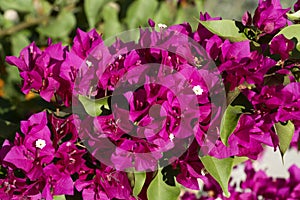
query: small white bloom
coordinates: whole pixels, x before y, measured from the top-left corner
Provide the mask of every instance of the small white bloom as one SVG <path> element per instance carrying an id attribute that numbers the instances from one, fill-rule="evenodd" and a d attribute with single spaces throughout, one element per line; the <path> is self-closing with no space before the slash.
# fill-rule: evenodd
<path id="1" fill-rule="evenodd" d="M 4 12 L 4 17 L 5 19 L 13 22 L 17 22 L 19 21 L 19 17 L 17 12 L 16 11 L 12 9 L 9 9 Z"/>
<path id="2" fill-rule="evenodd" d="M 169 136 L 169 138 L 172 142 L 175 137 L 174 134 L 171 133 Z"/>
<path id="3" fill-rule="evenodd" d="M 167 25 L 165 24 L 159 23 L 157 24 L 159 28 L 167 28 Z"/>
<path id="4" fill-rule="evenodd" d="M 42 139 L 38 139 L 35 144 L 36 148 L 43 149 L 46 145 L 46 141 Z"/>
<path id="5" fill-rule="evenodd" d="M 204 92 L 200 85 L 196 85 L 198 86 L 194 86 L 193 89 L 194 93 L 197 95 L 202 95 L 203 91 Z"/>

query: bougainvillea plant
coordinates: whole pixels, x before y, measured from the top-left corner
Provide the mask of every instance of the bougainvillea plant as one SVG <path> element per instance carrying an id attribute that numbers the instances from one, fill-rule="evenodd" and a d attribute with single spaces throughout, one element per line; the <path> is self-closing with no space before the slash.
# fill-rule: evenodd
<path id="1" fill-rule="evenodd" d="M 262 171 L 254 171 L 251 162 L 260 156 L 266 146 L 271 146 L 283 156 L 289 148 L 299 149 L 300 111 L 300 28 L 300 0 L 291 8 L 283 9 L 279 0 L 259 0 L 258 6 L 253 15 L 246 11 L 241 21 L 224 20 L 218 17 L 213 18 L 207 13 L 201 13 L 197 30 L 193 31 L 189 23 L 168 26 L 149 20 L 149 27 L 127 32 L 107 42 L 94 30 L 84 32 L 78 29 L 71 47 L 55 44 L 49 39 L 47 48 L 41 49 L 33 42 L 22 50 L 19 57 L 10 56 L 6 58 L 7 63 L 17 66 L 22 80 L 21 89 L 23 93 L 35 92 L 56 108 L 32 114 L 27 120 L 21 121 L 20 128 L 15 134 L 14 140 L 5 140 L 0 150 L 0 199 L 150 199 L 267 199 L 300 199 L 300 168 L 295 165 L 289 168 L 290 179 L 270 178 Z M 238 185 L 231 185 L 230 175 L 236 164 L 243 163 L 247 178 Z M 184 193 L 184 188 L 201 191 L 201 196 L 188 192 Z"/>

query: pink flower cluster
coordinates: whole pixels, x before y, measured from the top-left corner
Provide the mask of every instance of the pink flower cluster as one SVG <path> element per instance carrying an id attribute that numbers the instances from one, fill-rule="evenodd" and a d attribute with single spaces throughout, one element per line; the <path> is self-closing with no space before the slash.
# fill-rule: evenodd
<path id="1" fill-rule="evenodd" d="M 291 122 L 296 127 L 291 146 L 299 147 L 300 107 L 299 59 L 291 59 L 290 55 L 295 49 L 295 43 L 282 35 L 274 36 L 284 27 L 293 23 L 285 17 L 289 9 L 282 9 L 279 0 L 259 0 L 259 5 L 252 18 L 249 12 L 244 15 L 242 21 L 243 29 L 247 29 L 249 40 L 234 42 L 212 33 L 200 23 L 196 31 L 187 23 L 172 26 L 155 31 L 155 22 L 149 20 L 150 29 L 141 29 L 138 41 L 125 42 L 118 38 L 110 47 L 105 45 L 100 35 L 94 30 L 84 32 L 78 29 L 71 48 L 50 42 L 43 51 L 33 43 L 23 49 L 19 57 L 9 56 L 5 59 L 9 64 L 17 66 L 23 81 L 21 91 L 26 94 L 30 91 L 38 93 L 44 100 L 54 103 L 57 108 L 74 108 L 67 117 L 61 117 L 51 111 L 46 111 L 32 115 L 28 120 L 21 122 L 21 129 L 16 135 L 14 141 L 5 140 L 0 150 L 0 199 L 52 199 L 56 195 L 78 195 L 84 199 L 135 199 L 129 179 L 125 170 L 132 168 L 139 171 L 155 171 L 158 165 L 163 166 L 176 178 L 177 182 L 190 189 L 199 189 L 198 178 L 203 179 L 207 191 L 214 190 L 216 195 L 221 197 L 219 187 L 211 176 L 202 174 L 204 167 L 198 156 L 204 154 L 220 158 L 240 156 L 256 159 L 263 150 L 263 145 L 271 146 L 278 150 L 279 140 L 273 124 Z M 278 193 L 282 199 L 290 197 L 295 199 L 299 198 L 298 174 L 299 169 L 295 166 L 290 169 L 291 176 L 289 180 L 274 180 L 267 178 L 263 172 L 256 172 L 247 164 L 246 171 L 248 177 L 242 187 L 245 193 L 236 192 L 231 188 L 232 198 L 254 199 L 260 195 L 266 198 L 273 198 Z M 238 94 L 230 104 L 244 106 L 243 111 L 233 132 L 228 139 L 228 147 L 221 140 L 219 128 L 226 99 L 222 87 L 228 96 L 237 91 Z M 95 116 L 89 115 L 87 109 L 80 100 L 81 95 L 92 101 L 102 100 L 101 114 Z M 221 20 L 201 13 L 200 21 Z M 300 1 L 295 4 L 295 10 L 299 9 Z M 185 199 L 196 199 L 185 194 Z M 263 185 L 272 185 L 268 189 Z M 247 189 L 252 190 L 248 195 Z M 253 47 L 254 43 L 260 47 Z"/>

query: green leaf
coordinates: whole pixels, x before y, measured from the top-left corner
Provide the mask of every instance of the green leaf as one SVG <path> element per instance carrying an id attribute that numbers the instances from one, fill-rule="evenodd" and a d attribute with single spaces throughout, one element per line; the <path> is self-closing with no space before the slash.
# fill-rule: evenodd
<path id="1" fill-rule="evenodd" d="M 300 20 L 300 10 L 296 11 L 298 12 L 292 13 L 288 13 L 286 14 L 288 18 L 288 19 L 293 20 Z"/>
<path id="2" fill-rule="evenodd" d="M 102 114 L 102 110 L 101 108 L 103 107 L 107 109 L 109 109 L 108 100 L 109 96 L 98 99 L 91 99 L 85 96 L 79 95 L 79 100 L 83 105 L 85 110 L 90 116 L 94 117 L 98 116 Z"/>
<path id="3" fill-rule="evenodd" d="M 145 182 L 146 178 L 146 173 L 144 172 L 137 172 L 135 173 L 134 174 L 134 180 L 133 195 L 137 197 L 138 195 L 141 191 Z"/>
<path id="4" fill-rule="evenodd" d="M 125 21 L 128 26 L 130 29 L 140 27 L 138 26 L 143 26 L 147 24 L 147 19 L 149 18 L 153 18 L 158 5 L 158 1 L 156 0 L 136 0 L 130 5 L 126 13 L 126 17 Z"/>
<path id="5" fill-rule="evenodd" d="M 120 22 L 119 21 L 119 11 L 120 9 L 118 4 L 111 2 L 104 6 L 102 11 L 101 14 L 103 18 L 104 23 L 103 24 L 103 28 L 102 28 L 105 38 L 107 38 L 113 36 L 117 33 L 123 32 L 122 31 L 122 26 Z"/>
<path id="6" fill-rule="evenodd" d="M 24 31 L 20 32 L 11 36 L 12 47 L 13 55 L 17 56 L 19 55 L 21 50 L 26 46 L 30 44 L 30 42 L 27 37 L 28 33 L 27 31 Z"/>
<path id="7" fill-rule="evenodd" d="M 288 75 L 284 76 L 283 86 L 284 85 L 285 86 L 291 83 L 291 81 L 289 77 L 289 75 Z"/>
<path id="8" fill-rule="evenodd" d="M 85 0 L 84 3 L 84 8 L 85 14 L 87 18 L 88 23 L 90 28 L 94 28 L 98 20 L 99 14 L 101 9 L 105 3 L 109 2 L 109 0 Z"/>
<path id="9" fill-rule="evenodd" d="M 227 105 L 229 105 L 238 97 L 240 93 L 240 90 L 237 86 L 233 91 L 229 91 L 227 94 Z"/>
<path id="10" fill-rule="evenodd" d="M 157 175 L 156 176 L 152 181 L 149 186 L 147 192 L 147 196 L 148 200 L 177 200 L 180 194 L 180 189 L 178 185 L 176 186 L 170 186 L 166 184 L 163 180 L 163 177 L 161 171 L 158 171 Z"/>
<path id="11" fill-rule="evenodd" d="M 245 37 L 244 33 L 239 33 L 239 29 L 238 28 L 235 24 L 235 21 L 229 20 L 222 20 L 204 21 L 198 21 L 206 28 L 213 33 L 225 39 L 228 39 L 232 42 L 237 42 L 247 40 L 246 35 Z"/>
<path id="12" fill-rule="evenodd" d="M 297 43 L 296 48 L 299 52 L 300 50 L 300 24 L 293 24 L 295 25 L 288 26 L 281 30 L 275 37 L 278 35 L 282 34 L 287 38 L 289 39 L 296 38 L 298 42 Z"/>
<path id="13" fill-rule="evenodd" d="M 245 162 L 246 161 L 250 159 L 247 157 L 241 157 L 235 156 L 233 162 L 233 166 L 235 166 Z"/>
<path id="14" fill-rule="evenodd" d="M 174 2 L 170 1 L 164 1 L 159 4 L 159 8 L 157 12 L 156 12 L 154 17 L 153 18 L 153 19 L 156 23 L 160 23 L 164 24 L 169 25 L 173 23 L 173 19 L 175 18 L 176 14 L 177 13 L 173 11 L 176 10 L 176 6 Z"/>
<path id="15" fill-rule="evenodd" d="M 177 10 L 176 14 L 176 18 L 175 22 L 172 23 L 175 24 L 179 24 L 183 22 L 184 21 L 188 21 L 193 29 L 196 29 L 198 24 L 198 21 L 194 19 L 198 19 L 199 17 L 199 10 L 201 10 L 201 8 L 195 6 L 190 4 L 185 5 L 187 6 L 182 6 Z"/>
<path id="16" fill-rule="evenodd" d="M 228 145 L 228 139 L 235 129 L 239 120 L 240 117 L 243 112 L 241 111 L 246 108 L 243 106 L 238 105 L 234 106 L 229 105 L 225 111 L 225 112 L 222 118 L 220 130 L 220 135 L 222 142 L 226 145 Z"/>
<path id="17" fill-rule="evenodd" d="M 6 98 L 13 99 L 22 99 L 24 98 L 20 95 L 20 91 L 19 87 L 16 87 L 16 86 L 21 84 L 21 79 L 20 74 L 17 67 L 11 66 L 7 66 L 6 69 L 8 75 L 5 77 L 4 94 Z"/>
<path id="18" fill-rule="evenodd" d="M 76 20 L 74 14 L 71 12 L 65 11 L 61 11 L 57 18 L 51 20 L 48 25 L 43 25 L 39 26 L 37 30 L 38 30 L 39 33 L 45 36 L 53 38 L 63 38 L 68 36 L 71 31 L 72 31 L 76 24 Z"/>
<path id="19" fill-rule="evenodd" d="M 3 10 L 11 9 L 23 12 L 30 12 L 34 10 L 33 1 L 31 0 L 0 0 L 0 8 Z"/>
<path id="20" fill-rule="evenodd" d="M 216 181 L 218 182 L 222 189 L 226 197 L 229 197 L 230 195 L 229 191 L 228 190 L 228 184 L 233 166 L 234 158 L 231 158 L 219 159 L 209 156 L 205 156 L 200 158 L 205 168 Z"/>
<path id="21" fill-rule="evenodd" d="M 289 122 L 285 125 L 279 122 L 275 124 L 274 123 L 274 127 L 279 139 L 279 147 L 282 157 L 286 151 L 289 147 L 293 136 L 295 131 L 295 127 L 293 123 L 291 121 L 287 121 Z"/>
<path id="22" fill-rule="evenodd" d="M 57 196 L 53 196 L 53 199 L 56 200 L 66 200 L 65 195 L 61 195 Z"/>
<path id="23" fill-rule="evenodd" d="M 0 137 L 4 139 L 13 139 L 15 135 L 16 131 L 18 131 L 19 128 L 17 124 L 12 123 L 5 120 L 0 119 Z"/>

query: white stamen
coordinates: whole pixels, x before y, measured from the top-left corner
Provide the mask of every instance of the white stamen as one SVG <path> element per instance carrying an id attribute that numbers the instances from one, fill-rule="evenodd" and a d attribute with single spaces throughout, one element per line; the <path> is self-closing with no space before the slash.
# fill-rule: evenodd
<path id="1" fill-rule="evenodd" d="M 202 95 L 203 91 L 204 92 L 200 85 L 196 85 L 198 86 L 194 86 L 193 89 L 194 93 L 197 95 Z"/>
<path id="2" fill-rule="evenodd" d="M 167 25 L 165 24 L 159 23 L 157 24 L 159 28 L 167 28 Z"/>
<path id="3" fill-rule="evenodd" d="M 46 141 L 42 139 L 38 139 L 35 144 L 36 148 L 43 149 L 46 145 Z"/>
<path id="4" fill-rule="evenodd" d="M 169 136 L 169 138 L 172 142 L 175 137 L 174 134 L 171 133 Z"/>
<path id="5" fill-rule="evenodd" d="M 206 175 L 205 169 L 203 169 L 205 168 L 201 169 L 201 175 L 204 176 Z"/>
<path id="6" fill-rule="evenodd" d="M 88 67 L 91 67 L 92 66 L 92 62 L 87 60 L 86 59 L 86 63 Z"/>

